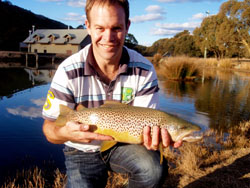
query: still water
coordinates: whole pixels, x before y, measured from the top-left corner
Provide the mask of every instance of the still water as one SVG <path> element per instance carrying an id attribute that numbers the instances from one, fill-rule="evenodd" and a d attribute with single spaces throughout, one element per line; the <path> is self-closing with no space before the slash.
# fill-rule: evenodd
<path id="1" fill-rule="evenodd" d="M 43 121 L 41 113 L 42 108 L 54 71 L 43 70 L 35 71 L 20 69 L 0 69 L 0 130 L 0 146 L 1 150 L 0 159 L 0 177 L 13 170 L 19 168 L 36 165 L 41 166 L 49 162 L 60 169 L 64 169 L 62 147 L 62 145 L 54 145 L 47 142 L 42 132 L 42 125 Z M 226 131 L 229 127 L 236 126 L 242 121 L 250 119 L 250 75 L 241 73 L 207 71 L 206 76 L 212 78 L 203 83 L 197 82 L 182 83 L 167 81 L 160 81 L 160 104 L 161 110 L 165 111 L 197 124 L 201 126 L 203 131 L 211 128 L 222 131 Z"/>

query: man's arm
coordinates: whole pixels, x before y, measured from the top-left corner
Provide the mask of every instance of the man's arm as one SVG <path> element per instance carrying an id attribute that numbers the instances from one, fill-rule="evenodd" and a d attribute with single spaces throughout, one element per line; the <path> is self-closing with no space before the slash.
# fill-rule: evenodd
<path id="1" fill-rule="evenodd" d="M 43 130 L 44 134 L 49 142 L 56 144 L 62 144 L 68 141 L 70 141 L 80 143 L 88 143 L 92 141 L 93 140 L 104 140 L 102 141 L 109 140 L 113 140 L 113 138 L 109 136 L 99 134 L 88 131 L 90 127 L 87 125 L 80 124 L 73 122 L 67 122 L 66 125 L 61 127 L 57 125 L 53 122 L 48 120 L 45 120 L 43 126 Z"/>

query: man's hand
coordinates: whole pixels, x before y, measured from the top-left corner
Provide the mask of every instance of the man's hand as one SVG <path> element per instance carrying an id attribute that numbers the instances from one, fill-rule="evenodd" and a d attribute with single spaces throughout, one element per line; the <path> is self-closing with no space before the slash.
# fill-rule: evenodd
<path id="1" fill-rule="evenodd" d="M 66 136 L 67 134 L 68 140 L 75 142 L 79 142 L 88 143 L 92 141 L 93 140 L 101 140 L 105 141 L 108 140 L 112 140 L 114 139 L 110 136 L 108 136 L 91 132 L 90 130 L 90 126 L 88 125 L 80 124 L 75 122 L 71 122 L 71 120 L 69 123 L 68 121 L 64 127 L 66 129 L 62 129 L 61 134 L 65 135 Z"/>
<path id="2" fill-rule="evenodd" d="M 103 141 L 112 140 L 114 139 L 110 136 L 94 133 L 90 131 L 90 127 L 89 125 L 85 125 L 74 122 L 67 122 L 65 126 L 61 127 L 60 127 L 56 125 L 52 122 L 47 120 L 45 120 L 43 128 L 43 131 L 45 135 L 48 140 L 49 141 L 55 144 L 62 144 L 67 141 L 70 141 L 80 143 L 88 143 L 92 141 L 93 140 L 101 140 Z"/>
<path id="3" fill-rule="evenodd" d="M 182 141 L 179 141 L 175 143 L 172 141 L 170 136 L 168 132 L 165 128 L 160 129 L 160 127 L 156 126 L 152 127 L 152 130 L 151 127 L 148 126 L 144 128 L 143 133 L 144 146 L 148 149 L 151 150 L 157 150 L 160 142 L 161 140 L 163 147 L 167 147 L 171 145 L 176 148 L 181 146 L 182 145 Z M 152 132 L 152 138 L 151 135 L 151 130 Z"/>

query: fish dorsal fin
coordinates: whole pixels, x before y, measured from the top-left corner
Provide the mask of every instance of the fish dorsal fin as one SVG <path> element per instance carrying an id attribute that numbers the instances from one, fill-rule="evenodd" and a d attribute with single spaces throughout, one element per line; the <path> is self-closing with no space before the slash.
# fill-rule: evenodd
<path id="1" fill-rule="evenodd" d="M 84 111 L 82 110 L 87 109 L 81 104 L 80 104 L 76 107 L 76 111 Z"/>
<path id="2" fill-rule="evenodd" d="M 122 103 L 121 103 L 117 101 L 105 101 L 103 105 L 102 105 L 99 107 L 112 108 L 110 107 L 115 108 L 115 107 L 120 108 L 129 107 L 129 105 Z"/>
<path id="3" fill-rule="evenodd" d="M 66 124 L 67 120 L 67 114 L 71 113 L 73 110 L 70 108 L 64 105 L 60 104 L 59 106 L 60 110 L 60 113 L 56 121 L 55 120 L 56 125 L 60 126 L 64 126 Z"/>

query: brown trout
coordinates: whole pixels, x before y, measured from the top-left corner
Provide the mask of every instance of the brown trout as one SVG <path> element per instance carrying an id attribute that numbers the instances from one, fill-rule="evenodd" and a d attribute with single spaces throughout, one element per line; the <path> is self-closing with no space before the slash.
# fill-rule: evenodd
<path id="1" fill-rule="evenodd" d="M 74 121 L 85 124 L 90 125 L 93 132 L 106 135 L 112 136 L 114 139 L 114 141 L 105 141 L 101 147 L 101 151 L 105 151 L 114 145 L 118 142 L 128 143 L 133 144 L 142 144 L 143 140 L 143 128 L 146 126 L 154 127 L 152 126 L 158 126 L 161 128 L 166 128 L 170 135 L 172 140 L 175 142 L 179 140 L 188 141 L 195 141 L 201 138 L 199 137 L 194 137 L 189 135 L 195 131 L 199 131 L 200 127 L 177 117 L 169 114 L 165 112 L 149 108 L 131 106 L 126 104 L 121 103 L 112 101 L 107 101 L 106 103 L 98 108 L 86 108 L 82 106 L 78 106 L 77 110 L 75 111 L 63 105 L 60 105 L 60 114 L 55 123 L 60 126 L 64 126 L 67 121 Z"/>

